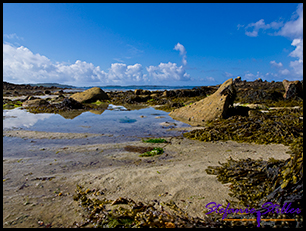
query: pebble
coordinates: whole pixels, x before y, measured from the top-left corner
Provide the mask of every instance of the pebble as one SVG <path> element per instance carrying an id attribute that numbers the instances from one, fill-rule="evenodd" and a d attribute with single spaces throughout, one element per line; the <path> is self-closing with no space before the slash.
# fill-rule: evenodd
<path id="1" fill-rule="evenodd" d="M 42 221 L 38 221 L 38 223 L 40 226 L 44 225 L 44 222 Z"/>

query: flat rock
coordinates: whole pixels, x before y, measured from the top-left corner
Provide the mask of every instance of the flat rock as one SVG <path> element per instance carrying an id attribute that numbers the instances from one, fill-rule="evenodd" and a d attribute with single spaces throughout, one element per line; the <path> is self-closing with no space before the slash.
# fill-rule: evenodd
<path id="1" fill-rule="evenodd" d="M 197 125 L 205 125 L 205 121 L 213 120 L 217 118 L 222 118 L 226 117 L 229 105 L 233 103 L 236 93 L 236 91 L 233 85 L 233 79 L 229 79 L 223 83 L 215 93 L 199 101 L 187 106 L 176 109 L 169 113 L 169 116 L 177 120 L 179 120 L 194 126 Z"/>

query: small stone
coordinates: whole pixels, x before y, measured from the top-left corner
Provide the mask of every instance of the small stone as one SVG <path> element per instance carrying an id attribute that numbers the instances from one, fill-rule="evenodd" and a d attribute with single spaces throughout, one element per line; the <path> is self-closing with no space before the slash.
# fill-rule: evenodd
<path id="1" fill-rule="evenodd" d="M 44 222 L 42 221 L 38 221 L 38 223 L 40 226 L 44 225 Z"/>

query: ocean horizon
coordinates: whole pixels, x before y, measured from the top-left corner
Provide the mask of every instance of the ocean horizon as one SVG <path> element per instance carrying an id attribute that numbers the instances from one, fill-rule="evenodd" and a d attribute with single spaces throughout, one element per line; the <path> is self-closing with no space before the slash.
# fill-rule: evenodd
<path id="1" fill-rule="evenodd" d="M 201 86 L 172 86 L 154 85 L 132 85 L 126 86 L 114 85 L 111 85 L 107 86 L 97 86 L 98 87 L 105 91 L 126 91 L 130 90 L 135 91 L 133 90 L 139 89 L 153 91 L 175 90 L 180 89 L 192 89 L 200 87 Z M 86 90 L 96 86 L 90 86 L 91 87 L 75 87 L 77 88 Z"/>

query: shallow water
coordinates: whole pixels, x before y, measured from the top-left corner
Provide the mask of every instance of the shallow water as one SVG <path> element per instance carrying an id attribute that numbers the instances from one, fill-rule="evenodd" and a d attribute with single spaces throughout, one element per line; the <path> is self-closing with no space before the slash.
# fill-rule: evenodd
<path id="1" fill-rule="evenodd" d="M 73 133 L 86 133 L 109 134 L 115 136 L 141 137 L 156 136 L 173 136 L 181 134 L 179 131 L 168 131 L 168 128 L 173 127 L 190 127 L 190 125 L 175 120 L 168 116 L 168 112 L 157 110 L 151 107 L 135 110 L 128 110 L 122 106 L 110 105 L 107 109 L 100 114 L 95 114 L 89 111 L 85 112 L 72 119 L 66 119 L 62 116 L 58 114 L 44 113 L 34 114 L 20 108 L 9 110 L 3 110 L 3 130 L 22 129 L 35 131 Z M 175 123 L 177 126 L 164 126 L 160 124 L 164 122 Z"/>

